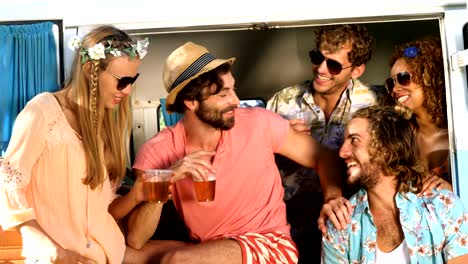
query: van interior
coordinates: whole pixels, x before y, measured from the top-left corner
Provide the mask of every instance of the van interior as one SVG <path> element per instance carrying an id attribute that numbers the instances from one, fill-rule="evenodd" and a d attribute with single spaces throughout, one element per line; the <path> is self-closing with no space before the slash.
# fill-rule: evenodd
<path id="1" fill-rule="evenodd" d="M 164 116 L 164 110 L 161 101 L 167 94 L 162 81 L 162 66 L 166 57 L 177 47 L 188 41 L 203 45 L 215 56 L 221 58 L 237 57 L 233 67 L 233 74 L 236 79 L 237 93 L 246 106 L 257 105 L 264 108 L 266 102 L 276 92 L 288 86 L 302 82 L 311 78 L 311 64 L 307 53 L 315 47 L 315 32 L 319 26 L 326 24 L 347 23 L 364 23 L 377 42 L 371 61 L 367 64 L 365 74 L 359 79 L 371 85 L 382 86 L 389 75 L 389 64 L 390 55 L 395 45 L 429 35 L 442 36 L 441 17 L 436 16 L 390 17 L 365 21 L 354 20 L 346 21 L 323 21 L 319 23 L 315 21 L 228 25 L 157 29 L 131 29 L 126 31 L 135 38 L 148 38 L 150 43 L 148 54 L 145 58 L 140 69 L 140 77 L 136 83 L 132 92 L 133 122 L 133 132 L 131 146 L 131 161 L 141 145 L 170 123 L 168 117 Z M 187 239 L 183 224 L 178 219 L 173 206 L 169 204 L 164 210 L 160 225 L 154 237 L 162 239 Z M 14 231 L 0 231 L 0 263 L 22 263 L 21 250 L 21 237 Z M 300 263 L 309 263 L 320 254 L 320 240 L 309 239 L 301 242 L 300 253 Z M 81 31 L 79 27 L 65 28 L 65 43 L 72 36 Z M 65 78 L 67 76 L 71 58 L 71 51 L 65 50 Z M 311 222 L 305 227 L 317 230 L 315 223 Z M 300 213 L 294 221 L 303 221 Z M 294 211 L 294 205 L 288 205 L 290 211 Z M 307 248 L 318 248 L 309 252 Z M 305 216 L 308 212 L 300 212 Z"/>

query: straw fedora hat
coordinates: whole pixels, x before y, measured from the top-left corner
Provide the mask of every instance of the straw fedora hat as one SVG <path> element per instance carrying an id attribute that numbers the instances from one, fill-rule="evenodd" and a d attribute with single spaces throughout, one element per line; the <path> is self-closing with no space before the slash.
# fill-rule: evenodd
<path id="1" fill-rule="evenodd" d="M 233 64 L 236 58 L 222 59 L 218 59 L 209 53 L 205 47 L 195 44 L 191 42 L 187 42 L 172 52 L 167 58 L 163 68 L 163 81 L 168 94 L 166 101 L 166 107 L 173 104 L 179 92 L 192 80 L 202 74 L 210 71 L 225 63 Z"/>

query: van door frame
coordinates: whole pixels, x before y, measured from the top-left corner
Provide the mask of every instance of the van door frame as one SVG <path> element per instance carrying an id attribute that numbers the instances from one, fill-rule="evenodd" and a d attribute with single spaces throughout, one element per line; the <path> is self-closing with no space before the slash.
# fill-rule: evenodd
<path id="1" fill-rule="evenodd" d="M 445 80 L 446 84 L 448 125 L 450 146 L 450 156 L 452 176 L 452 184 L 455 192 L 467 206 L 468 204 L 468 191 L 462 192 L 461 189 L 467 189 L 468 185 L 468 178 L 462 175 L 468 172 L 468 137 L 463 132 L 468 132 L 468 88 L 465 67 L 457 67 L 453 55 L 460 51 L 464 50 L 463 34 L 462 29 L 467 20 L 468 15 L 466 5 L 462 7 L 458 6 L 448 7 L 440 21 L 441 36 L 444 56 Z"/>

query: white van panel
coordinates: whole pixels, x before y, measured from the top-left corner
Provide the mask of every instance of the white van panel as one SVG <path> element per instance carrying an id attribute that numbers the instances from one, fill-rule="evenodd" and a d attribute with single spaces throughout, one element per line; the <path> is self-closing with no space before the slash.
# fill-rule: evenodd
<path id="1" fill-rule="evenodd" d="M 442 36 L 445 38 L 446 48 L 446 74 L 447 99 L 450 143 L 452 172 L 453 176 L 453 185 L 456 193 L 459 195 L 466 205 L 468 205 L 468 191 L 465 190 L 468 185 L 468 180 L 467 176 L 468 170 L 468 140 L 467 136 L 468 128 L 468 96 L 466 72 L 465 67 L 459 68 L 453 67 L 450 62 L 451 56 L 464 49 L 462 29 L 468 18 L 466 10 L 450 10 L 446 12 L 443 22 L 443 29 Z"/>
<path id="2" fill-rule="evenodd" d="M 139 7 L 135 14 L 128 14 L 116 18 L 114 12 L 122 9 L 118 0 L 111 5 L 105 2 L 93 3 L 97 9 L 105 6 L 109 12 L 101 13 L 99 18 L 105 23 L 111 23 L 138 37 L 148 37 L 150 41 L 150 50 L 141 67 L 141 75 L 135 86 L 133 93 L 135 116 L 134 128 L 144 124 L 144 133 L 135 132 L 135 153 L 139 145 L 152 136 L 145 119 L 140 119 L 139 108 L 157 107 L 159 99 L 167 95 L 162 82 L 162 64 L 170 52 L 187 41 L 192 41 L 206 46 L 214 55 L 225 58 L 235 56 L 237 59 L 233 69 L 239 98 L 262 97 L 266 100 L 277 91 L 285 87 L 308 79 L 311 71 L 307 53 L 314 45 L 314 33 L 319 25 L 343 23 L 365 23 L 378 42 L 373 57 L 361 79 L 371 85 L 382 85 L 389 72 L 388 60 L 395 45 L 407 41 L 430 34 L 440 35 L 443 43 L 445 63 L 451 158 L 455 190 L 468 205 L 468 194 L 460 193 L 460 186 L 468 186 L 462 175 L 468 171 L 463 164 L 468 164 L 468 140 L 464 135 L 468 129 L 468 114 L 466 70 L 462 68 L 452 69 L 450 65 L 450 56 L 463 49 L 462 28 L 468 17 L 465 1 L 416 0 L 412 1 L 372 1 L 368 0 L 354 1 L 335 0 L 331 2 L 301 1 L 253 1 L 239 0 L 215 10 L 207 9 L 208 2 L 200 1 L 163 1 L 153 8 L 144 8 L 150 5 L 149 1 L 139 1 Z M 77 27 L 80 35 L 88 31 L 91 25 L 102 24 L 83 16 L 78 17 L 80 5 L 72 14 L 67 13 L 66 26 Z"/>

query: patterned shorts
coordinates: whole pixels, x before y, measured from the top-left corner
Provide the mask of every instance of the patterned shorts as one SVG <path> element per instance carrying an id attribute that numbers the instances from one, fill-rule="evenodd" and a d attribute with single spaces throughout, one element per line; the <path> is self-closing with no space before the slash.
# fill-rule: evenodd
<path id="1" fill-rule="evenodd" d="M 298 252 L 294 243 L 288 236 L 280 232 L 271 232 L 262 234 L 254 233 L 249 233 L 239 236 L 230 238 L 235 240 L 240 244 L 242 251 L 243 264 L 269 264 L 298 263 Z"/>

